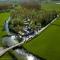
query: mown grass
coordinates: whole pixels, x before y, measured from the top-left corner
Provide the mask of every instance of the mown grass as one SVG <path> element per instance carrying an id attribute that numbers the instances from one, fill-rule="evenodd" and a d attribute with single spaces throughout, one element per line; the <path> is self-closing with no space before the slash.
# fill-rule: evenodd
<path id="1" fill-rule="evenodd" d="M 0 47 L 2 47 L 2 38 L 1 40 L 2 36 L 6 35 L 6 33 L 3 29 L 5 20 L 8 19 L 8 18 L 10 14 L 7 12 L 2 12 L 4 13 L 0 13 Z M 12 60 L 10 55 L 9 55 L 7 52 L 4 56 L 0 57 L 0 60 Z"/>
<path id="2" fill-rule="evenodd" d="M 36 38 L 25 44 L 24 43 L 24 48 L 31 52 L 35 54 L 48 60 L 60 60 L 60 18 L 58 19 L 51 25 L 45 30 Z"/>

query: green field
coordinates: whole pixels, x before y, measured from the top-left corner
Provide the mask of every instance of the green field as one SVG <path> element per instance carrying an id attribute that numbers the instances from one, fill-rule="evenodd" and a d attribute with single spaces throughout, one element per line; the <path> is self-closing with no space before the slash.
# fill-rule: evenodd
<path id="1" fill-rule="evenodd" d="M 40 5 L 42 6 L 42 9 L 44 9 L 48 11 L 49 10 L 53 10 L 60 11 L 60 4 L 52 3 L 48 3 Z"/>
<path id="2" fill-rule="evenodd" d="M 36 38 L 33 39 L 29 42 L 25 44 L 24 43 L 24 48 L 33 53 L 48 60 L 60 60 L 60 19 L 57 19 L 56 21 L 45 30 Z"/>
<path id="3" fill-rule="evenodd" d="M 1 41 L 2 36 L 6 35 L 6 33 L 3 29 L 5 20 L 8 19 L 9 15 L 9 13 L 5 12 L 4 13 L 0 13 L 0 47 L 2 47 L 2 39 Z M 7 52 L 4 56 L 0 57 L 0 60 L 12 60 L 11 57 L 11 55 L 10 57 L 8 53 Z"/>

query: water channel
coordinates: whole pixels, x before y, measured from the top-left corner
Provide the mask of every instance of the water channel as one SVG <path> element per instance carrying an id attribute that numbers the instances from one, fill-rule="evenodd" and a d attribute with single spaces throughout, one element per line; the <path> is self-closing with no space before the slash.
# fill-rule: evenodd
<path id="1" fill-rule="evenodd" d="M 14 58 L 18 57 L 22 59 L 19 60 L 46 60 L 42 58 L 34 55 L 30 53 L 23 48 L 21 49 L 20 47 L 18 48 L 13 49 L 14 53 L 16 57 Z M 8 24 L 10 20 L 10 16 L 9 18 L 5 23 L 5 29 L 8 34 L 8 36 L 5 36 L 3 39 L 3 44 L 6 44 L 4 45 L 9 47 L 19 43 L 17 39 L 17 36 L 12 34 L 10 36 L 10 32 L 9 29 Z M 22 41 L 23 41 L 23 40 L 22 39 Z M 14 59 L 13 58 L 13 60 L 14 60 Z"/>

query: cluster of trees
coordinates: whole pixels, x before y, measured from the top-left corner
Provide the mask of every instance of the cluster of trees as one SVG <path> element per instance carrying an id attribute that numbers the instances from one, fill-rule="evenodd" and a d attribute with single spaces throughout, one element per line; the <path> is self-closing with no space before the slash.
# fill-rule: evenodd
<path id="1" fill-rule="evenodd" d="M 31 9 L 27 8 L 26 8 L 19 6 L 21 7 L 15 8 L 15 10 L 11 12 L 12 19 L 9 24 L 10 24 L 10 28 L 11 28 L 16 31 L 17 31 L 17 32 L 21 30 L 22 32 L 23 30 L 22 29 L 24 25 L 24 19 L 26 19 L 28 17 L 30 19 L 31 23 L 29 24 L 32 29 L 35 30 L 36 29 L 41 27 L 39 26 L 43 27 L 50 23 L 53 19 L 57 17 L 57 12 L 53 10 L 52 11 L 48 11 L 36 9 L 32 8 L 34 9 L 29 8 Z M 38 28 L 36 28 L 36 27 L 37 27 Z"/>

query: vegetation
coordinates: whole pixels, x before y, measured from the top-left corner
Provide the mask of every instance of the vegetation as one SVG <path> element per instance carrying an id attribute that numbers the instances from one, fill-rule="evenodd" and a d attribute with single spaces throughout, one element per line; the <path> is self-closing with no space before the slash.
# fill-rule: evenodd
<path id="1" fill-rule="evenodd" d="M 51 11 L 41 10 L 41 6 L 40 9 L 36 8 L 37 7 L 32 8 L 30 7 L 29 9 L 27 5 L 27 7 L 25 6 L 19 6 L 18 8 L 14 8 L 16 9 L 11 12 L 12 19 L 9 24 L 10 28 L 10 30 L 15 30 L 13 31 L 17 32 L 21 31 L 19 30 L 24 31 L 22 30 L 24 26 L 24 22 L 25 18 L 26 20 L 30 19 L 30 23 L 32 24 L 29 24 L 31 28 L 31 29 L 35 30 L 38 25 L 42 25 L 40 26 L 43 27 L 47 25 L 49 23 L 55 18 L 57 17 L 57 12 L 54 10 Z"/>
<path id="2" fill-rule="evenodd" d="M 45 30 L 40 34 L 39 33 L 39 37 L 38 35 L 37 37 L 33 39 L 29 42 L 23 45 L 25 49 L 26 49 L 30 52 L 32 52 L 32 53 L 44 58 L 48 60 L 60 60 L 60 47 L 59 49 L 60 45 L 60 42 L 59 44 L 60 40 L 60 36 L 59 38 L 60 34 L 60 18 L 59 18 L 53 23 L 51 24 L 53 25 L 51 25 Z"/>

